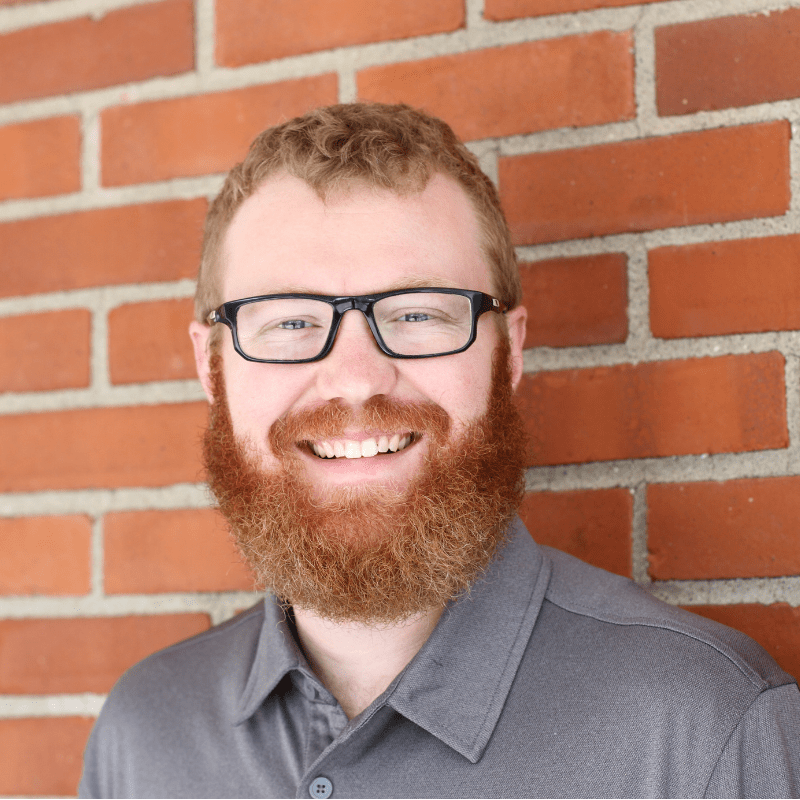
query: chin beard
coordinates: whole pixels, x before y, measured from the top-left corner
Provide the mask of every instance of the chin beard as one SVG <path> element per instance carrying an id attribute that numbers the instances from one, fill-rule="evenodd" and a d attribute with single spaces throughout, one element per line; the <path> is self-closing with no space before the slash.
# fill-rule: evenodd
<path id="1" fill-rule="evenodd" d="M 438 607 L 466 593 L 495 557 L 523 495 L 525 440 L 523 424 L 513 403 L 507 339 L 503 338 L 495 351 L 487 412 L 456 437 L 449 436 L 450 420 L 444 409 L 433 403 L 401 404 L 379 395 L 357 410 L 334 401 L 322 407 L 293 413 L 272 424 L 268 440 L 280 466 L 268 471 L 260 466 L 256 449 L 234 436 L 223 380 L 221 355 L 212 356 L 213 403 L 202 449 L 210 487 L 232 530 L 238 548 L 263 587 L 272 591 L 282 603 L 307 609 L 329 620 L 389 625 Z M 320 499 L 306 481 L 298 447 L 303 442 L 340 435 L 347 428 L 411 431 L 427 439 L 428 450 L 420 473 L 404 488 L 368 485 L 355 488 L 332 488 Z"/>

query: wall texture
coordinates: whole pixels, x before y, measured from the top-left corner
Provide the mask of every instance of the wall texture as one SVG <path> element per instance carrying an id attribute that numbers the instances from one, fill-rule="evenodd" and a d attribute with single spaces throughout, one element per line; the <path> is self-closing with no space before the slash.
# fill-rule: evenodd
<path id="1" fill-rule="evenodd" d="M 198 445 L 206 414 L 186 335 L 204 211 L 226 171 L 260 129 L 316 105 L 362 98 L 410 102 L 448 119 L 497 181 L 521 256 L 530 319 L 521 402 L 531 434 L 525 518 L 535 537 L 646 584 L 659 596 L 741 628 L 766 645 L 786 669 L 800 676 L 800 326 L 800 152 L 800 3 L 771 0 L 91 0 L 0 0 L 0 655 L 0 794 L 71 794 L 78 780 L 82 747 L 105 694 L 126 667 L 153 650 L 216 624 L 257 599 L 200 482 Z"/>

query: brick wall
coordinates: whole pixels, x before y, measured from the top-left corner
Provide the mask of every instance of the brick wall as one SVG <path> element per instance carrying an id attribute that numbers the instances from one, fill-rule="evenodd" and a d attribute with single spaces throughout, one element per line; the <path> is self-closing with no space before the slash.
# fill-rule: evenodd
<path id="1" fill-rule="evenodd" d="M 209 199 L 257 130 L 319 104 L 363 98 L 410 102 L 447 118 L 497 180 L 522 260 L 529 324 L 521 402 L 531 434 L 525 518 L 535 537 L 646 584 L 661 597 L 743 629 L 765 644 L 789 671 L 800 676 L 800 340 L 800 257 L 797 122 L 800 111 L 800 3 L 795 0 L 264 0 L 0 0 L 0 679 L 0 795 L 71 794 L 77 782 L 83 744 L 105 694 L 124 668 L 153 650 L 224 620 L 256 598 L 199 481 L 198 442 L 206 418 L 186 335 L 202 220 Z"/>

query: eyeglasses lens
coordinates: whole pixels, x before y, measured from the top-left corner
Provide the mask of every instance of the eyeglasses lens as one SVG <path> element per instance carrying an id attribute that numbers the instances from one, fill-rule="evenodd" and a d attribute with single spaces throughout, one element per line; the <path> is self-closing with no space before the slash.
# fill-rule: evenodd
<path id="1" fill-rule="evenodd" d="M 374 305 L 374 314 L 377 326 L 385 343 L 390 350 L 401 355 L 432 355 L 450 352 L 462 348 L 469 340 L 471 329 L 471 310 L 469 298 L 460 295 L 445 293 L 410 293 L 383 298 Z"/>

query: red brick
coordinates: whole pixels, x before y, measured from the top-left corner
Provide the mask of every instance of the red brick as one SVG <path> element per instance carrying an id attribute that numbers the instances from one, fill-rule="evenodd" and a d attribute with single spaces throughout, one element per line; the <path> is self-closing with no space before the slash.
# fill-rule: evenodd
<path id="1" fill-rule="evenodd" d="M 226 92 L 110 108 L 102 113 L 102 179 L 104 185 L 111 186 L 225 172 L 243 158 L 250 143 L 260 131 L 267 127 L 300 114 L 316 106 L 334 103 L 337 98 L 337 77 L 329 74 Z"/>
<path id="2" fill-rule="evenodd" d="M 123 672 L 138 661 L 155 651 L 208 629 L 210 623 L 208 615 L 199 613 L 143 616 L 49 619 L 26 619 L 0 620 L 0 639 L 3 643 L 3 658 L 0 662 L 0 692 L 8 694 L 49 694 L 91 692 L 107 693 Z"/>
<path id="3" fill-rule="evenodd" d="M 83 751 L 94 721 L 91 717 L 45 717 L 39 718 L 0 719 L 0 751 L 3 755 L 3 768 L 0 772 L 0 793 L 4 796 L 74 796 L 81 776 Z"/>
<path id="4" fill-rule="evenodd" d="M 625 342 L 628 333 L 626 256 L 622 254 L 603 254 L 580 257 L 548 260 L 520 265 L 524 304 L 528 311 L 525 347 L 543 346 L 560 347 Z"/>
<path id="5" fill-rule="evenodd" d="M 193 350 L 188 333 L 188 326 L 193 317 L 193 302 L 190 298 L 131 304 L 113 309 L 109 315 L 109 364 L 112 383 L 118 384 L 195 378 L 196 374 Z"/>
<path id="6" fill-rule="evenodd" d="M 86 17 L 23 29 L 0 36 L 0 102 L 12 102 L 24 99 L 75 92 L 188 71 L 194 67 L 193 8 L 190 0 L 165 0 L 111 11 L 98 19 Z"/>
<path id="7" fill-rule="evenodd" d="M 499 181 L 502 200 L 515 242 L 521 245 L 619 233 L 781 215 L 789 209 L 789 151 L 790 129 L 786 120 L 573 149 L 500 158 Z"/>
<path id="8" fill-rule="evenodd" d="M 797 69 L 800 52 L 800 8 L 783 11 L 719 18 L 657 28 L 655 32 L 657 103 L 659 115 L 676 115 L 769 102 L 800 97 L 800 74 Z"/>
<path id="9" fill-rule="evenodd" d="M 86 595 L 91 589 L 90 563 L 91 557 L 91 520 L 85 516 L 45 516 L 37 517 L 0 519 L 0 550 L 3 554 L 0 564 L 0 595 Z"/>
<path id="10" fill-rule="evenodd" d="M 463 140 L 524 133 L 562 127 L 593 125 L 634 118 L 635 114 L 633 82 L 634 67 L 630 34 L 601 31 L 587 35 L 539 41 L 366 69 L 357 75 L 359 95 L 365 99 L 392 103 L 405 102 L 425 109 L 446 120 Z"/>
<path id="11" fill-rule="evenodd" d="M 689 606 L 688 610 L 742 631 L 764 647 L 785 671 L 796 678 L 800 678 L 800 608 L 792 607 L 785 603 L 777 603 L 771 605 L 749 604 L 718 606 Z"/>
<path id="12" fill-rule="evenodd" d="M 784 358 L 779 352 L 765 353 L 577 369 L 523 376 L 517 399 L 530 434 L 529 465 L 570 463 L 708 453 L 748 451 L 787 447 L 788 441 L 785 405 Z"/>
<path id="13" fill-rule="evenodd" d="M 540 544 L 557 548 L 601 568 L 626 576 L 631 576 L 632 497 L 628 489 L 615 488 L 602 490 L 553 492 L 531 492 L 526 495 L 519 512 L 533 538 Z"/>
<path id="14" fill-rule="evenodd" d="M 800 476 L 785 477 L 677 484 L 656 484 L 648 487 L 648 543 L 650 554 L 650 574 L 659 580 L 722 579 L 800 575 L 800 549 L 797 538 L 797 521 L 800 516 Z"/>
<path id="15" fill-rule="evenodd" d="M 36 391 L 89 386 L 90 374 L 90 339 L 91 315 L 87 309 L 61 311 L 31 314 L 22 316 L 0 318 L 0 341 L 4 342 L 0 354 L 0 392 Z"/>
<path id="16" fill-rule="evenodd" d="M 105 590 L 108 594 L 253 590 L 254 578 L 243 564 L 225 523 L 218 513 L 210 509 L 183 509 L 172 511 L 150 511 L 114 513 L 105 517 Z"/>
<path id="17" fill-rule="evenodd" d="M 200 244 L 207 203 L 202 199 L 186 201 L 173 201 L 116 208 L 102 209 L 11 222 L 0 224 L 0 250 L 5 268 L 0 286 L 0 296 L 13 296 L 76 289 L 101 285 L 168 281 L 195 277 L 200 256 Z"/>
<path id="18" fill-rule="evenodd" d="M 5 452 L 14 454 L 13 458 L 0 461 L 0 491 L 37 491 L 58 489 L 107 488 L 126 486 L 156 486 L 199 481 L 201 477 L 199 446 L 207 415 L 206 404 L 201 402 L 152 406 L 101 408 L 0 416 L 0 436 Z"/>
<path id="19" fill-rule="evenodd" d="M 485 0 L 484 17 L 490 20 L 499 20 L 538 16 L 604 8 L 612 8 L 661 2 L 665 0 Z"/>
<path id="20" fill-rule="evenodd" d="M 335 4 L 325 0 L 217 0 L 216 28 L 217 38 L 216 58 L 220 65 L 231 67 L 336 47 L 412 37 L 455 30 L 465 25 L 464 0 L 405 0 L 401 3 L 391 0 L 339 0 Z"/>
<path id="21" fill-rule="evenodd" d="M 0 201 L 13 198 L 38 197 L 73 192 L 80 189 L 80 121 L 75 115 L 14 124 L 0 127 L 0 159 L 4 167 L 0 171 Z"/>
<path id="22" fill-rule="evenodd" d="M 800 235 L 665 247 L 650 251 L 649 258 L 650 299 L 650 324 L 654 336 L 667 338 L 800 329 L 800 278 L 797 267 L 800 262 Z"/>

